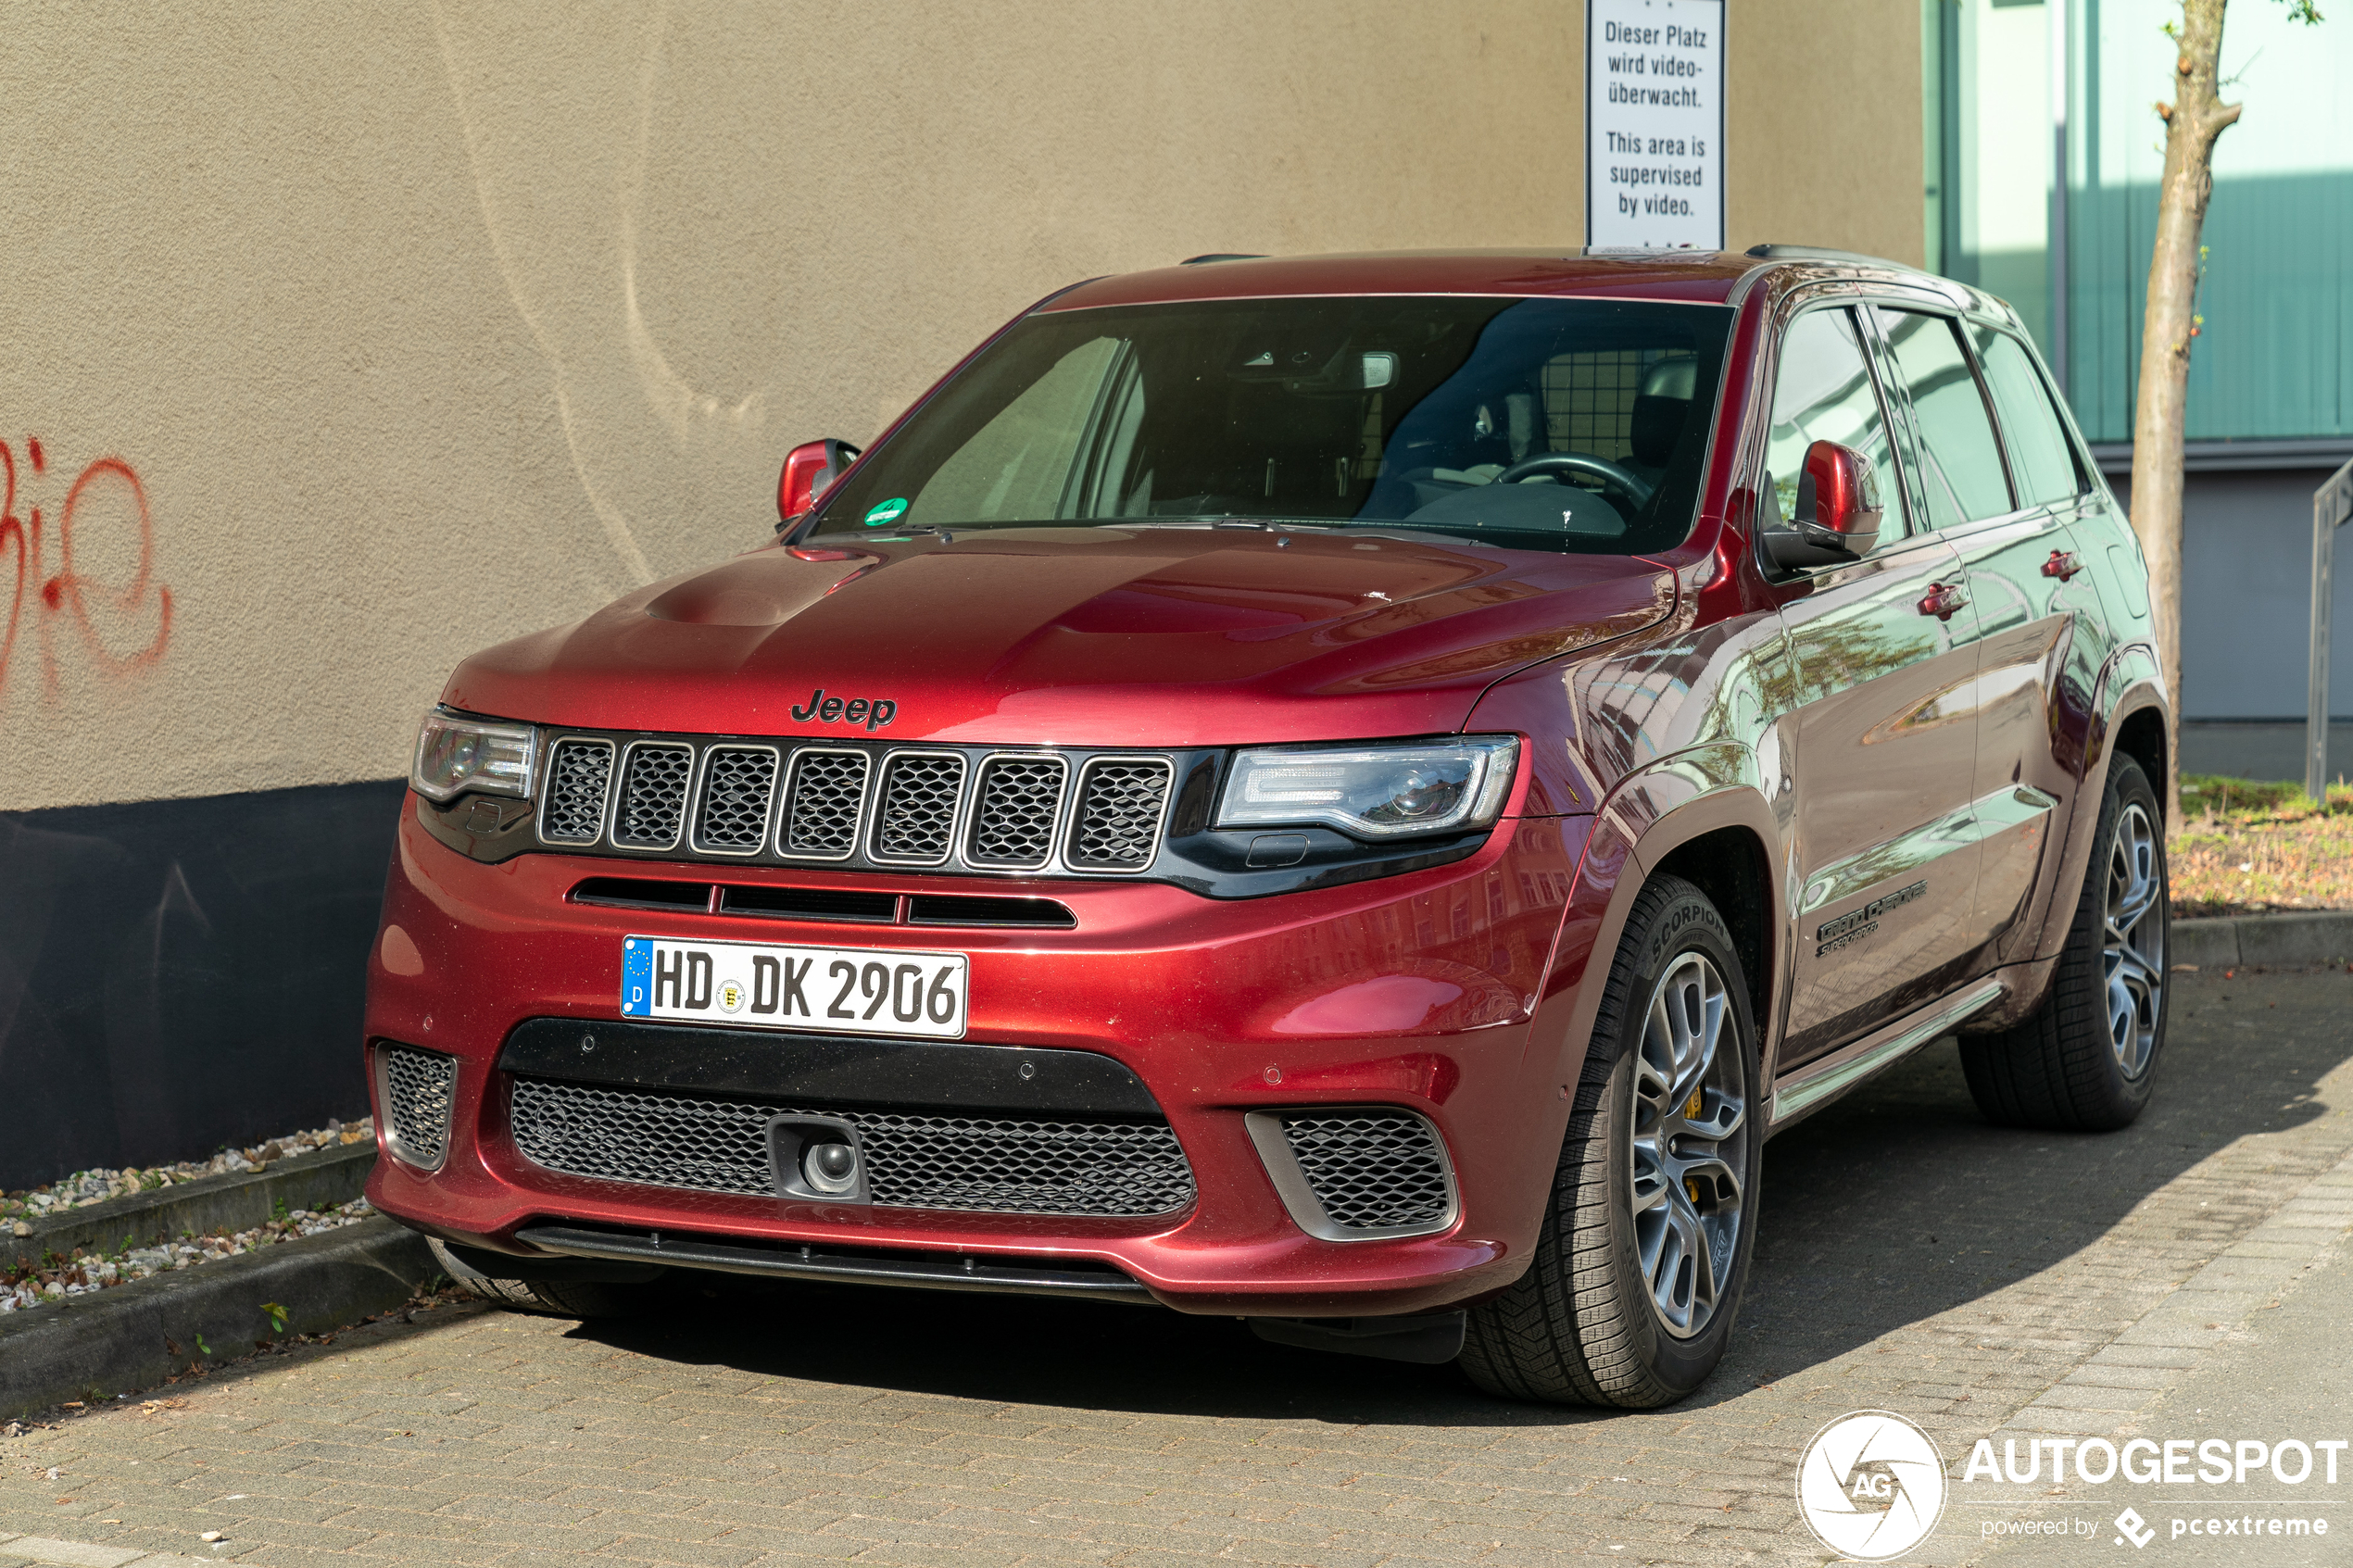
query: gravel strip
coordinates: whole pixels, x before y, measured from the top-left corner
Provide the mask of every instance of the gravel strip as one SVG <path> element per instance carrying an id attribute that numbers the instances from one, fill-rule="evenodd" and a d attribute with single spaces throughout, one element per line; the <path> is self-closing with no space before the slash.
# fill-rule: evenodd
<path id="1" fill-rule="evenodd" d="M 331 1123 L 322 1128 L 268 1139 L 248 1148 L 222 1149 L 207 1160 L 178 1162 L 144 1168 L 93 1168 L 32 1189 L 0 1193 L 0 1221 L 34 1218 L 209 1176 L 262 1170 L 277 1159 L 317 1149 L 373 1140 L 372 1118 L 362 1118 L 353 1123 Z"/>
<path id="2" fill-rule="evenodd" d="M 71 1257 L 23 1263 L 0 1275 L 0 1313 L 6 1313 L 232 1257 L 276 1244 L 355 1224 L 374 1213 L 364 1198 L 321 1210 L 296 1210 L 256 1227 L 233 1234 L 214 1234 L 93 1256 L 78 1247 Z"/>

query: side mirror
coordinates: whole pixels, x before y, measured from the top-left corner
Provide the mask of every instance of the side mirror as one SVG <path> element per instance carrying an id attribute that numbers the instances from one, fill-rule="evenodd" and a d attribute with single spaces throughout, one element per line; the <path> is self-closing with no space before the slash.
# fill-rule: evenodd
<path id="1" fill-rule="evenodd" d="M 837 439 L 824 439 L 798 445 L 787 454 L 779 480 L 778 499 L 780 524 L 787 523 L 807 512 L 859 456 L 861 449 Z"/>
<path id="2" fill-rule="evenodd" d="M 1797 487 L 1795 517 L 1783 525 L 1776 516 L 1762 520 L 1761 536 L 1768 555 L 1783 571 L 1834 566 L 1859 560 L 1875 547 L 1884 514 L 1875 470 L 1869 458 L 1853 448 L 1826 440 L 1814 442 L 1807 450 Z M 1768 508 L 1777 507 L 1777 492 L 1768 474 L 1765 489 Z"/>

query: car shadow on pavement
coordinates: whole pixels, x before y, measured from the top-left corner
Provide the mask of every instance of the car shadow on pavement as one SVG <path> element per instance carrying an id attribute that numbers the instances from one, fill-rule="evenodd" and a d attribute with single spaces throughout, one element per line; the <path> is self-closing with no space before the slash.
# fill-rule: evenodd
<path id="1" fill-rule="evenodd" d="M 2319 1081 L 2353 1055 L 2353 977 L 2340 975 L 2182 977 L 2157 1098 L 2135 1127 L 2109 1135 L 2021 1132 L 1990 1126 L 1974 1110 L 1953 1043 L 1942 1042 L 1768 1145 L 1755 1266 L 1732 1348 L 1718 1373 L 1682 1409 L 1719 1404 L 2053 1267 L 2108 1232 L 2145 1198 L 2235 1138 L 2298 1126 L 2323 1113 Z M 1456 1371 L 1282 1348 L 1256 1339 L 1239 1321 L 1130 1307 L 1034 1298 L 712 1280 L 703 1310 L 584 1325 L 573 1333 L 661 1360 L 793 1378 L 1024 1405 L 1346 1424 L 1529 1426 L 1607 1419 L 1610 1411 L 1511 1404 L 1484 1398 Z M 2284 1179 L 2279 1201 L 2310 1178 Z"/>

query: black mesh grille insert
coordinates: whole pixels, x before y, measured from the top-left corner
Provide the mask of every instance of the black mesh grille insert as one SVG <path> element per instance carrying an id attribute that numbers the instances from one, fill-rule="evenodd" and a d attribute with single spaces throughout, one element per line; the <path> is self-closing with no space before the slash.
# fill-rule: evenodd
<path id="1" fill-rule="evenodd" d="M 970 863 L 1013 867 L 1042 866 L 1051 856 L 1057 812 L 1068 767 L 1060 758 L 992 758 L 982 769 L 965 856 Z"/>
<path id="2" fill-rule="evenodd" d="M 713 746 L 706 753 L 701 799 L 696 820 L 694 842 L 698 850 L 755 854 L 765 843 L 771 797 L 777 770 L 776 753 L 766 747 Z"/>
<path id="3" fill-rule="evenodd" d="M 802 752 L 795 759 L 789 799 L 779 850 L 786 856 L 837 859 L 849 856 L 856 847 L 861 809 L 871 762 L 865 754 L 850 752 Z"/>
<path id="4" fill-rule="evenodd" d="M 1419 1116 L 1401 1110 L 1284 1114 L 1281 1127 L 1301 1172 L 1335 1225 L 1365 1230 L 1433 1224 L 1445 1218 L 1450 1207 L 1445 1162 L 1432 1128 Z"/>
<path id="5" fill-rule="evenodd" d="M 420 1168 L 436 1169 L 445 1158 L 452 1111 L 456 1065 L 455 1058 L 396 1045 L 381 1045 L 382 1090 L 397 1155 Z"/>
<path id="6" fill-rule="evenodd" d="M 1149 864 L 1156 849 L 1162 812 L 1171 781 L 1171 767 L 1166 761 L 1116 759 L 1091 763 L 1082 774 L 1078 808 L 1067 858 L 1073 868 L 1099 870 L 1135 870 Z"/>
<path id="7" fill-rule="evenodd" d="M 964 758 L 956 755 L 917 754 L 894 757 L 887 763 L 879 795 L 872 849 L 876 859 L 934 864 L 947 858 L 965 771 Z"/>
<path id="8" fill-rule="evenodd" d="M 878 1205 L 1044 1215 L 1135 1217 L 1167 1213 L 1191 1203 L 1195 1190 L 1189 1162 L 1164 1122 L 1042 1121 L 829 1110 L 857 1128 L 872 1199 Z M 789 1108 L 519 1077 L 512 1083 L 512 1129 L 517 1148 L 532 1161 L 553 1171 L 626 1183 L 764 1197 L 774 1196 L 767 1150 L 767 1123 Z"/>
<path id="9" fill-rule="evenodd" d="M 552 842 L 592 843 L 601 834 L 614 748 L 604 741 L 568 740 L 556 745 L 551 755 L 542 827 L 543 836 Z"/>
<path id="10" fill-rule="evenodd" d="M 686 745 L 641 744 L 632 746 L 627 754 L 620 806 L 611 834 L 613 844 L 631 847 L 669 848 L 678 840 L 693 759 L 693 749 Z"/>

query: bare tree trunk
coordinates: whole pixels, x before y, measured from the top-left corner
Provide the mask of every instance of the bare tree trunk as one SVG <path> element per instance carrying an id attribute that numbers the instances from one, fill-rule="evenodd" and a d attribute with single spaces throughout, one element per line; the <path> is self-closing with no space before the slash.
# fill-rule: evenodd
<path id="1" fill-rule="evenodd" d="M 2221 103 L 2217 77 L 2226 0 L 2183 0 L 2174 103 L 2155 106 L 2168 128 L 2153 257 L 2149 271 L 2133 433 L 2131 520 L 2147 558 L 2156 633 L 2163 673 L 2177 712 L 2182 699 L 2181 621 L 2184 413 L 2203 223 L 2211 192 L 2211 154 L 2220 132 L 2239 119 L 2240 106 Z M 2170 825 L 2181 818 L 2178 734 L 2169 746 L 2164 795 Z"/>

